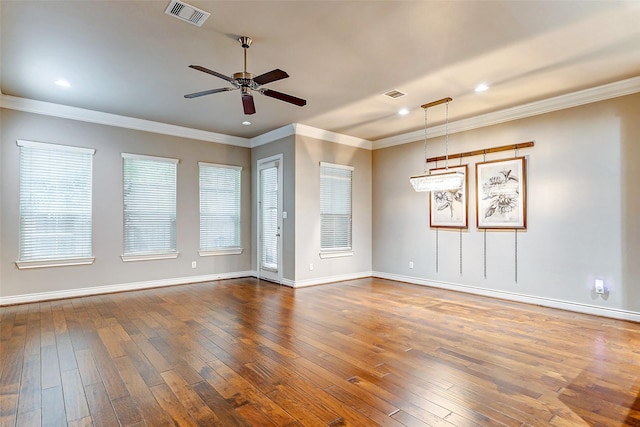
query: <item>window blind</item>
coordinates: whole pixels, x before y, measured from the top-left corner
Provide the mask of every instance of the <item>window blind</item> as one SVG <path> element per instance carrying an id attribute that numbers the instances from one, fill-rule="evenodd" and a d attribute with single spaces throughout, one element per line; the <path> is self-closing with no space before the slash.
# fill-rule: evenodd
<path id="1" fill-rule="evenodd" d="M 260 170 L 260 180 L 261 186 L 260 190 L 261 212 L 260 218 L 261 222 L 261 267 L 265 269 L 277 271 L 278 267 L 278 171 L 277 167 L 270 167 Z"/>
<path id="2" fill-rule="evenodd" d="M 86 258 L 92 257 L 92 160 L 95 150 L 90 149 L 19 140 L 17 143 L 20 148 L 20 190 L 19 203 L 20 215 L 19 260 L 24 262 Z"/>
<path id="3" fill-rule="evenodd" d="M 240 249 L 241 227 L 241 167 L 234 166 L 218 165 L 200 162 L 199 169 L 200 215 L 200 251 L 223 251 L 235 249 Z"/>
<path id="4" fill-rule="evenodd" d="M 320 208 L 321 242 L 321 251 L 346 251 L 351 250 L 352 244 L 352 180 L 353 168 L 349 166 L 336 165 L 322 162 L 320 166 Z"/>
<path id="5" fill-rule="evenodd" d="M 124 255 L 177 254 L 176 243 L 176 180 L 178 160 L 158 157 L 145 156 L 123 153 L 124 235 Z"/>

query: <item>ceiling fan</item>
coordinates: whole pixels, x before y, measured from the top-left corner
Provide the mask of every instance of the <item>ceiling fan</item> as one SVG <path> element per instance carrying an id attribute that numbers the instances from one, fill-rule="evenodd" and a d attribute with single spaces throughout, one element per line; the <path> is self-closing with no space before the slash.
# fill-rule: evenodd
<path id="1" fill-rule="evenodd" d="M 244 113 L 248 115 L 256 113 L 252 91 L 256 91 L 266 96 L 270 97 L 299 106 L 306 106 L 306 100 L 290 95 L 270 89 L 262 88 L 263 85 L 289 77 L 285 71 L 278 69 L 273 70 L 255 77 L 252 73 L 247 73 L 247 49 L 252 45 L 252 39 L 246 36 L 242 36 L 237 39 L 244 50 L 244 71 L 235 73 L 230 77 L 198 65 L 189 65 L 190 68 L 207 73 L 227 81 L 233 86 L 203 91 L 184 95 L 185 98 L 194 98 L 206 95 L 240 89 L 241 91 Z"/>

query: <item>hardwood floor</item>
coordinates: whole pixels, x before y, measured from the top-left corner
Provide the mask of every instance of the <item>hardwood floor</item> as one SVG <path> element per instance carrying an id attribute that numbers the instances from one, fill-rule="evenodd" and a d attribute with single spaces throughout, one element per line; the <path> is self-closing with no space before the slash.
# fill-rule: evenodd
<path id="1" fill-rule="evenodd" d="M 640 324 L 591 316 L 377 279 L 364 279 L 296 290 L 249 278 L 5 307 L 1 308 L 0 425 L 139 426 L 190 425 L 215 426 L 640 426 Z"/>

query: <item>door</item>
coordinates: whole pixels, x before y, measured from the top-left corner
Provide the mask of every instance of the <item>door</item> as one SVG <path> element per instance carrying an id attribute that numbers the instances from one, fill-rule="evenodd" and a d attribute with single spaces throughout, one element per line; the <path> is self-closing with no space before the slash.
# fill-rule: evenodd
<path id="1" fill-rule="evenodd" d="M 257 256 L 258 262 L 258 277 L 278 283 L 282 281 L 282 154 L 264 159 L 258 161 L 258 252 Z"/>

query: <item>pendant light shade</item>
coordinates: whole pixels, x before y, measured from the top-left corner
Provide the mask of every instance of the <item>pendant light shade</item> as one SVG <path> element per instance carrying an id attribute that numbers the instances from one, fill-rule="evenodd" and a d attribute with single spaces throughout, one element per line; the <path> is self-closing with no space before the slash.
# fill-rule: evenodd
<path id="1" fill-rule="evenodd" d="M 462 187 L 464 176 L 461 172 L 455 171 L 436 174 L 429 174 L 411 177 L 410 181 L 413 187 L 416 192 L 424 192 L 441 191 L 457 189 Z"/>
<path id="2" fill-rule="evenodd" d="M 453 99 L 449 97 L 440 100 L 425 104 L 421 106 L 424 110 L 425 117 L 424 120 L 424 141 L 425 169 L 423 175 L 410 177 L 410 181 L 413 187 L 416 192 L 427 192 L 453 190 L 461 188 L 463 184 L 464 176 L 461 172 L 455 171 L 448 171 L 448 103 Z M 445 103 L 446 106 L 445 145 L 446 154 L 445 157 L 445 172 L 434 174 L 427 173 L 427 109 L 431 107 Z"/>

